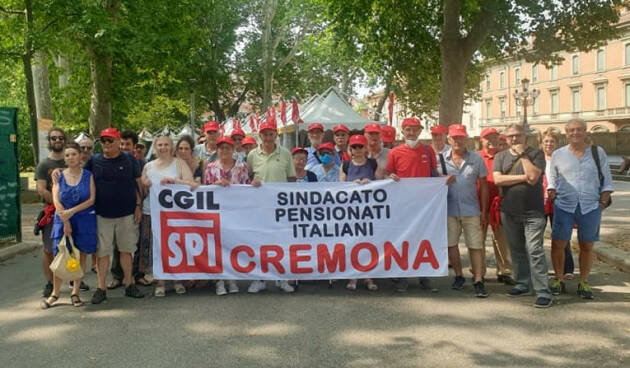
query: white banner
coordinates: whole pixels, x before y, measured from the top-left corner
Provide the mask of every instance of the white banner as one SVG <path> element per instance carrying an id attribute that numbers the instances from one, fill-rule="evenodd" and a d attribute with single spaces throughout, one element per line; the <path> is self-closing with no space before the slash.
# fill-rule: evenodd
<path id="1" fill-rule="evenodd" d="M 151 213 L 153 236 L 153 269 L 155 279 L 255 279 L 264 280 L 386 278 L 447 275 L 447 215 L 445 178 L 415 178 L 398 181 L 383 180 L 361 185 L 352 182 L 338 183 L 267 183 L 257 188 L 247 185 L 233 185 L 226 188 L 214 185 L 198 187 L 194 192 L 182 185 L 153 186 L 151 190 Z"/>

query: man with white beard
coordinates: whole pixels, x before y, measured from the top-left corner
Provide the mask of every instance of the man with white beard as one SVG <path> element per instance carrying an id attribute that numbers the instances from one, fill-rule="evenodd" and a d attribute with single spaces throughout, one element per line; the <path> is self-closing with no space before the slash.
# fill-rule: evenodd
<path id="1" fill-rule="evenodd" d="M 419 136 L 423 128 L 418 118 L 405 118 L 402 123 L 402 132 L 405 139 L 404 143 L 390 150 L 387 160 L 386 171 L 389 177 L 397 182 L 401 178 L 440 176 L 437 172 L 436 155 L 432 147 L 421 143 L 419 139 Z M 396 290 L 400 292 L 405 292 L 408 287 L 408 279 L 403 278 L 397 283 Z M 425 289 L 430 289 L 434 292 L 438 290 L 430 286 L 429 278 L 420 278 L 420 285 Z"/>

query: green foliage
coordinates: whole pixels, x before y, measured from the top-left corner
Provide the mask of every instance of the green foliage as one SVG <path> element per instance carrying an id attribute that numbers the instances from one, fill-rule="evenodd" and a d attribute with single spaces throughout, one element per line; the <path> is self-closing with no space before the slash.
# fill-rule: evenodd
<path id="1" fill-rule="evenodd" d="M 441 60 L 445 45 L 445 32 L 453 31 L 461 43 L 459 47 L 471 49 L 464 65 L 467 69 L 466 92 L 468 96 L 476 96 L 485 60 L 499 60 L 509 57 L 524 57 L 529 61 L 548 63 L 560 62 L 557 51 L 577 49 L 584 51 L 594 48 L 618 34 L 615 24 L 618 18 L 617 9 L 623 0 L 582 0 L 566 1 L 544 0 L 537 1 L 523 0 L 506 1 L 486 0 L 454 1 L 450 0 L 318 0 L 327 5 L 327 16 L 336 35 L 350 45 L 355 45 L 362 55 L 361 64 L 371 78 L 391 81 L 394 89 L 407 107 L 417 114 L 436 111 L 440 102 Z M 444 6 L 447 1 L 459 7 L 459 14 L 453 23 L 458 29 L 444 28 Z M 480 43 L 475 44 L 478 35 Z M 534 41 L 530 44 L 530 35 Z"/>

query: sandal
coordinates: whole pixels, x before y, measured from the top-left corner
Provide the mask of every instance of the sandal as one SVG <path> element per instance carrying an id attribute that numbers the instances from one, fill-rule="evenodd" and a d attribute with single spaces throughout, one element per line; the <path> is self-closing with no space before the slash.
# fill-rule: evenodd
<path id="1" fill-rule="evenodd" d="M 353 291 L 356 291 L 357 287 L 357 280 L 350 280 L 346 286 L 346 289 Z"/>
<path id="2" fill-rule="evenodd" d="M 113 279 L 111 283 L 107 285 L 107 289 L 111 289 L 110 290 L 118 288 L 122 286 L 123 286 L 123 284 L 122 280 L 114 279 Z"/>
<path id="3" fill-rule="evenodd" d="M 366 288 L 370 291 L 377 291 L 378 289 L 377 283 L 376 285 L 373 280 L 369 279 L 367 279 L 365 280 Z"/>
<path id="4" fill-rule="evenodd" d="M 79 296 L 80 295 L 74 294 L 72 295 L 71 296 L 71 301 L 73 306 L 75 307 L 79 307 L 83 306 L 84 303 L 81 300 Z"/>
<path id="5" fill-rule="evenodd" d="M 55 295 L 52 295 L 46 299 L 42 300 L 42 301 L 40 304 L 40 308 L 43 309 L 47 309 L 51 307 L 56 303 L 59 298 L 59 297 Z M 49 300 L 52 299 L 52 301 Z"/>
<path id="6" fill-rule="evenodd" d="M 145 286 L 149 286 L 153 284 L 149 281 L 143 276 L 144 277 L 137 278 L 135 281 L 136 284 L 138 285 Z"/>
<path id="7" fill-rule="evenodd" d="M 165 287 L 163 286 L 156 286 L 154 293 L 155 296 L 158 297 L 164 297 L 165 295 Z"/>

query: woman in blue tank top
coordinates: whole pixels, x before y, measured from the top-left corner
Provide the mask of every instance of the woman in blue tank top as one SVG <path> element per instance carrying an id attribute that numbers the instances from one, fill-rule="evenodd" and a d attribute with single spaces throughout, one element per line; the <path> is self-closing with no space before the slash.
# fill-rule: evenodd
<path id="1" fill-rule="evenodd" d="M 51 236 L 53 240 L 53 251 L 55 255 L 58 251 L 58 245 L 63 237 L 71 237 L 75 246 L 80 252 L 80 266 L 85 269 L 86 254 L 95 253 L 97 245 L 96 218 L 93 204 L 95 199 L 95 187 L 91 172 L 82 168 L 79 145 L 73 141 L 65 145 L 64 158 L 67 168 L 61 172 L 57 181 L 53 183 L 52 192 L 54 205 L 56 209 Z M 51 307 L 59 298 L 59 290 L 62 283 L 61 279 L 54 277 L 53 290 L 49 298 L 42 301 L 41 306 L 44 309 Z M 71 298 L 73 306 L 78 307 L 84 305 L 79 297 L 79 289 L 82 279 L 74 280 Z"/>
<path id="2" fill-rule="evenodd" d="M 376 160 L 367 157 L 368 148 L 367 147 L 367 139 L 362 135 L 352 135 L 349 140 L 349 144 L 352 160 L 343 162 L 339 177 L 339 181 L 353 181 L 359 184 L 365 184 L 376 179 L 382 179 L 385 175 L 382 169 L 378 168 Z M 377 291 L 379 286 L 371 279 L 365 279 L 364 281 L 367 289 L 371 291 Z M 347 283 L 346 288 L 354 291 L 357 287 L 357 279 L 352 279 Z"/>

